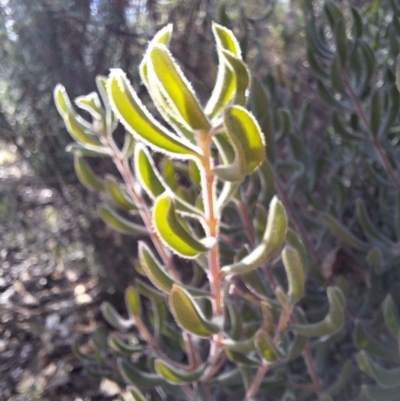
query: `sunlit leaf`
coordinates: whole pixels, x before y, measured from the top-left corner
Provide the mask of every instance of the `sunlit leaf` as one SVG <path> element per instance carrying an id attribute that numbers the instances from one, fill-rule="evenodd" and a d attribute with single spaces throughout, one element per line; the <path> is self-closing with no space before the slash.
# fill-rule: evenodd
<path id="1" fill-rule="evenodd" d="M 203 252 L 205 252 L 215 245 L 215 239 L 211 238 L 206 238 L 199 240 L 186 230 L 177 217 L 173 200 L 169 194 L 165 193 L 158 197 L 155 201 L 153 209 L 153 218 L 154 226 L 161 240 L 177 254 L 187 258 L 193 258 Z"/>
<path id="2" fill-rule="evenodd" d="M 74 166 L 75 172 L 80 182 L 87 188 L 93 191 L 104 191 L 105 189 L 104 181 L 94 173 L 90 167 L 83 158 L 78 154 L 74 154 Z"/>
<path id="3" fill-rule="evenodd" d="M 201 154 L 200 150 L 189 142 L 182 139 L 169 132 L 155 120 L 147 110 L 140 100 L 122 71 L 118 69 L 113 69 L 107 83 L 107 90 L 111 106 L 114 112 L 125 126 L 127 130 L 139 140 L 143 141 L 156 150 L 170 155 L 173 157 L 183 158 L 187 159 Z"/>
<path id="4" fill-rule="evenodd" d="M 98 214 L 105 223 L 113 229 L 119 233 L 138 237 L 144 235 L 148 234 L 148 233 L 145 227 L 135 223 L 131 222 L 118 214 L 116 211 L 107 206 L 98 206 Z"/>
<path id="5" fill-rule="evenodd" d="M 287 217 L 282 203 L 274 196 L 270 204 L 268 215 L 268 220 L 262 240 L 259 245 L 244 258 L 240 262 L 225 266 L 221 270 L 221 275 L 224 276 L 234 274 L 246 273 L 257 268 L 270 260 L 280 249 L 285 239 L 288 223 Z"/>
<path id="6" fill-rule="evenodd" d="M 169 299 L 169 303 L 171 311 L 178 325 L 183 329 L 200 337 L 210 337 L 211 335 L 219 332 L 221 328 L 207 320 L 197 304 L 187 291 L 177 285 L 173 285 Z"/>

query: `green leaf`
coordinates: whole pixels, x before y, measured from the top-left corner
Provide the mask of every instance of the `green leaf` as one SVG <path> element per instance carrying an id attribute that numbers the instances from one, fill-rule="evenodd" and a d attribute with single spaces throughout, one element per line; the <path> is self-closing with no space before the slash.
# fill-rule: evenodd
<path id="1" fill-rule="evenodd" d="M 140 241 L 138 247 L 138 251 L 140 266 L 144 271 L 146 275 L 155 287 L 164 292 L 170 293 L 175 282 L 173 279 L 157 261 L 154 255 L 148 247 L 144 242 Z"/>
<path id="2" fill-rule="evenodd" d="M 101 219 L 110 227 L 119 233 L 134 236 L 136 237 L 141 236 L 148 234 L 148 232 L 146 228 L 140 225 L 133 223 L 126 219 L 121 216 L 111 208 L 107 206 L 99 206 L 97 212 Z"/>
<path id="3" fill-rule="evenodd" d="M 136 143 L 135 139 L 129 132 L 125 132 L 124 143 L 123 147 L 121 151 L 122 157 L 126 160 L 130 157 L 131 157 L 134 152 L 134 150 Z"/>
<path id="4" fill-rule="evenodd" d="M 66 152 L 70 152 L 81 156 L 94 157 L 109 157 L 111 154 L 110 149 L 104 146 L 93 146 L 74 142 L 69 144 L 65 147 Z"/>
<path id="5" fill-rule="evenodd" d="M 75 104 L 80 108 L 90 113 L 93 119 L 102 121 L 105 117 L 98 94 L 95 91 L 87 95 L 78 97 L 75 100 Z"/>
<path id="6" fill-rule="evenodd" d="M 259 245 L 244 258 L 240 262 L 225 266 L 221 270 L 221 274 L 222 276 L 246 273 L 257 268 L 266 263 L 280 250 L 285 239 L 288 223 L 287 217 L 282 203 L 275 196 L 270 203 L 268 215 L 268 219 L 265 231 L 262 240 Z"/>
<path id="7" fill-rule="evenodd" d="M 341 290 L 337 287 L 327 287 L 327 293 L 329 304 L 329 312 L 323 320 L 319 322 L 311 324 L 296 324 L 290 325 L 290 328 L 300 335 L 307 337 L 320 337 L 334 334 L 343 327 L 344 319 L 344 305 L 345 299 Z"/>
<path id="8" fill-rule="evenodd" d="M 212 30 L 217 44 L 218 64 L 217 78 L 210 98 L 205 108 L 205 113 L 212 119 L 217 116 L 222 110 L 231 100 L 235 94 L 236 88 L 236 81 L 233 70 L 229 67 L 228 69 L 227 60 L 223 53 L 224 50 L 232 53 L 236 57 L 240 60 L 240 49 L 237 41 L 231 31 L 215 23 L 212 23 Z"/>
<path id="9" fill-rule="evenodd" d="M 154 226 L 161 240 L 176 253 L 182 257 L 193 258 L 197 256 L 201 253 L 207 251 L 213 247 L 215 243 L 215 238 L 206 238 L 199 240 L 186 230 L 177 217 L 173 200 L 169 194 L 165 193 L 155 199 L 153 210 L 153 218 Z"/>
<path id="10" fill-rule="evenodd" d="M 174 284 L 169 297 L 169 306 L 176 322 L 182 329 L 187 331 L 200 337 L 208 337 L 219 332 L 221 328 L 207 320 L 197 304 L 187 291 L 175 284 Z"/>
<path id="11" fill-rule="evenodd" d="M 138 247 L 139 260 L 141 268 L 142 268 L 148 278 L 156 288 L 168 294 L 171 292 L 173 284 L 180 284 L 169 275 L 164 267 L 160 265 L 155 256 L 150 249 L 144 242 L 140 241 Z M 193 296 L 205 296 L 210 295 L 206 291 L 188 286 L 182 286 Z"/>
<path id="12" fill-rule="evenodd" d="M 333 217 L 328 214 L 324 213 L 322 217 L 329 230 L 334 235 L 340 240 L 350 246 L 361 251 L 368 251 L 370 248 L 369 244 L 362 241 L 356 237 L 349 231 L 337 220 Z"/>
<path id="13" fill-rule="evenodd" d="M 132 396 L 134 401 L 147 401 L 147 400 L 144 395 L 143 395 L 139 389 L 133 386 L 129 386 L 127 390 L 129 391 Z"/>
<path id="14" fill-rule="evenodd" d="M 142 389 L 153 389 L 158 386 L 162 386 L 165 385 L 165 381 L 156 374 L 141 371 L 126 360 L 119 358 L 117 361 L 119 371 L 127 383 L 132 384 Z"/>
<path id="15" fill-rule="evenodd" d="M 380 245 L 393 246 L 393 243 L 379 232 L 379 230 L 375 227 L 373 225 L 366 210 L 364 202 L 361 199 L 357 199 L 356 207 L 357 217 L 358 221 L 363 229 L 366 236 L 372 240 L 379 243 Z"/>
<path id="16" fill-rule="evenodd" d="M 400 103 L 400 97 L 398 89 L 394 85 L 390 91 L 389 98 L 389 103 L 384 114 L 385 118 L 379 128 L 378 136 L 381 137 L 387 135 L 389 130 L 393 123 L 395 119 L 398 115 Z"/>
<path id="17" fill-rule="evenodd" d="M 344 89 L 342 77 L 341 73 L 341 69 L 340 62 L 338 58 L 335 58 L 332 62 L 330 68 L 330 78 L 332 86 L 332 88 L 336 93 L 341 94 L 343 93 L 343 89 Z"/>
<path id="18" fill-rule="evenodd" d="M 120 354 L 130 356 L 135 353 L 141 352 L 145 349 L 143 345 L 135 344 L 134 345 L 126 343 L 126 342 L 120 339 L 117 335 L 113 334 L 111 334 L 108 339 L 108 343 L 111 348 L 116 351 Z"/>
<path id="19" fill-rule="evenodd" d="M 245 106 L 247 102 L 247 93 L 249 88 L 250 82 L 250 74 L 248 69 L 245 63 L 239 58 L 234 56 L 231 52 L 223 50 L 222 53 L 226 61 L 227 65 L 231 71 L 233 75 L 235 86 L 234 96 L 232 101 L 234 105 L 238 105 Z"/>
<path id="20" fill-rule="evenodd" d="M 101 306 L 100 305 L 100 309 L 104 318 L 111 326 L 120 331 L 126 331 L 131 327 L 133 326 L 133 321 L 130 319 L 126 319 L 122 318 L 112 305 L 108 302 L 103 302 Z"/>
<path id="21" fill-rule="evenodd" d="M 392 388 L 384 388 L 376 386 L 363 386 L 362 388 L 363 392 L 360 399 L 356 401 L 366 401 L 364 400 L 373 401 L 398 401 L 399 397 L 400 389 L 400 385 Z"/>
<path id="22" fill-rule="evenodd" d="M 94 173 L 84 159 L 84 158 L 77 154 L 74 154 L 74 166 L 75 172 L 79 180 L 84 186 L 90 190 L 95 191 L 104 191 L 105 189 L 104 181 Z"/>
<path id="23" fill-rule="evenodd" d="M 150 80 L 149 85 L 158 85 L 164 96 L 168 99 L 170 104 L 173 108 L 177 116 L 189 126 L 192 130 L 197 131 L 209 132 L 211 128 L 210 123 L 201 108 L 195 96 L 193 89 L 170 54 L 168 50 L 164 45 L 154 44 L 149 48 L 147 56 L 148 58 L 149 78 Z"/>
<path id="24" fill-rule="evenodd" d="M 352 382 L 352 378 L 355 372 L 355 368 L 352 362 L 352 361 L 349 360 L 345 362 L 345 363 L 334 383 L 331 384 L 326 391 L 326 392 L 332 396 L 334 396 L 341 391 L 344 390 L 347 385 Z"/>
<path id="25" fill-rule="evenodd" d="M 86 129 L 82 122 L 78 120 L 75 114 L 71 111 L 65 115 L 64 122 L 69 133 L 74 140 L 83 145 L 88 145 L 96 147 L 102 146 L 98 139 L 93 136 L 86 133 Z"/>
<path id="26" fill-rule="evenodd" d="M 65 119 L 68 113 L 73 111 L 72 105 L 70 100 L 67 94 L 64 86 L 60 84 L 57 84 L 54 90 L 54 91 L 53 95 L 56 107 L 59 113 L 63 119 Z"/>
<path id="27" fill-rule="evenodd" d="M 174 157 L 186 159 L 195 157 L 201 154 L 200 149 L 194 146 L 189 142 L 172 134 L 165 128 L 159 124 L 147 110 L 140 100 L 122 71 L 118 69 L 113 69 L 107 82 L 107 91 L 112 109 L 124 125 L 128 131 L 138 139 L 143 141 L 156 150 Z"/>
<path id="28" fill-rule="evenodd" d="M 231 338 L 234 340 L 239 340 L 242 334 L 243 327 L 242 323 L 242 319 L 239 311 L 236 306 L 232 303 L 228 302 L 226 306 L 227 306 L 229 312 L 229 316 L 231 328 Z"/>
<path id="29" fill-rule="evenodd" d="M 399 314 L 392 297 L 389 293 L 385 298 L 382 306 L 384 317 L 385 323 L 387 327 L 390 331 L 392 335 L 396 338 L 399 336 L 400 330 L 400 318 Z"/>
<path id="30" fill-rule="evenodd" d="M 140 303 L 140 299 L 139 295 L 136 290 L 133 286 L 129 286 L 125 291 L 125 304 L 130 317 L 134 319 L 136 317 L 140 315 L 141 309 Z"/>
<path id="31" fill-rule="evenodd" d="M 217 175 L 224 180 L 229 181 L 241 181 L 246 175 L 250 174 L 258 168 L 265 158 L 265 147 L 263 135 L 254 117 L 245 109 L 240 106 L 230 106 L 224 109 L 224 124 L 234 149 L 235 161 L 231 164 L 215 166 L 214 170 Z"/>
<path id="32" fill-rule="evenodd" d="M 149 196 L 154 199 L 160 195 L 165 191 L 165 188 L 161 178 L 157 170 L 152 157 L 144 145 L 137 143 L 135 147 L 134 159 L 134 163 L 135 175 L 139 182 Z"/>
<path id="33" fill-rule="evenodd" d="M 340 62 L 342 67 L 345 67 L 347 59 L 347 40 L 345 24 L 343 19 L 339 19 L 341 20 L 336 21 L 335 31 L 334 33 L 337 51 L 338 51 Z"/>
<path id="34" fill-rule="evenodd" d="M 95 354 L 87 354 L 82 351 L 78 343 L 78 341 L 77 337 L 73 337 L 71 344 L 71 347 L 73 352 L 80 360 L 93 362 L 96 358 Z"/>
<path id="35" fill-rule="evenodd" d="M 217 50 L 223 50 L 230 51 L 234 55 L 239 58 L 241 58 L 241 53 L 240 46 L 235 36 L 232 31 L 223 26 L 213 22 L 212 25 L 212 29 L 217 46 Z"/>
<path id="36" fill-rule="evenodd" d="M 155 359 L 154 366 L 156 372 L 164 379 L 171 384 L 176 385 L 180 385 L 186 383 L 191 383 L 196 382 L 200 379 L 204 372 L 207 366 L 206 364 L 202 364 L 194 370 L 190 371 L 176 368 L 170 365 L 159 359 Z"/>
<path id="37" fill-rule="evenodd" d="M 398 386 L 400 381 L 400 367 L 392 369 L 385 369 L 379 366 L 370 359 L 365 351 L 360 351 L 356 356 L 357 361 L 359 368 L 367 374 L 375 379 L 379 385 L 385 388 L 390 388 Z"/>
<path id="38" fill-rule="evenodd" d="M 139 211 L 137 207 L 131 199 L 122 189 L 120 185 L 114 177 L 108 174 L 105 179 L 105 189 L 116 206 L 123 210 L 130 212 L 134 212 Z"/>
<path id="39" fill-rule="evenodd" d="M 362 18 L 359 12 L 356 8 L 352 7 L 351 6 L 351 10 L 353 19 L 353 34 L 355 39 L 357 40 L 362 38 L 363 34 L 363 30 L 364 30 Z"/>
<path id="40" fill-rule="evenodd" d="M 378 135 L 379 129 L 381 122 L 381 102 L 380 91 L 377 89 L 373 94 L 371 99 L 370 114 L 370 122 L 371 130 L 373 135 L 376 136 Z"/>
<path id="41" fill-rule="evenodd" d="M 254 367 L 254 368 L 259 366 L 260 365 L 260 361 L 258 358 L 258 360 L 251 356 L 248 356 L 244 354 L 233 351 L 234 350 L 225 349 L 225 353 L 229 360 L 234 363 L 234 364 L 239 366 Z"/>
<path id="42" fill-rule="evenodd" d="M 305 281 L 304 269 L 302 263 L 300 256 L 296 249 L 287 245 L 282 252 L 282 259 L 285 269 L 288 281 L 288 294 L 293 304 L 299 301 L 302 297 L 304 293 Z"/>
<path id="43" fill-rule="evenodd" d="M 394 349 L 388 347 L 380 343 L 370 336 L 366 331 L 364 326 L 361 322 L 357 321 L 355 326 L 354 335 L 354 342 L 358 348 L 367 352 L 371 355 L 375 357 L 383 359 L 391 362 L 398 363 L 400 359 L 399 356 Z"/>
<path id="44" fill-rule="evenodd" d="M 235 340 L 228 338 L 222 340 L 222 344 L 226 350 L 234 351 L 234 352 L 246 354 L 256 349 L 255 344 L 255 340 L 254 336 L 244 340 Z"/>
<path id="45" fill-rule="evenodd" d="M 280 359 L 279 353 L 276 347 L 267 333 L 259 329 L 255 337 L 255 345 L 259 355 L 266 362 L 271 364 L 275 362 Z"/>

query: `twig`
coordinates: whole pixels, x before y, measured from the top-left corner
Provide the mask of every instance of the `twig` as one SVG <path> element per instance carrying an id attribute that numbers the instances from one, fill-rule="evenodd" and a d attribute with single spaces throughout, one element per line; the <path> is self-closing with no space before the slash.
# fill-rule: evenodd
<path id="1" fill-rule="evenodd" d="M 346 72 L 342 70 L 343 74 L 343 79 L 345 86 L 349 93 L 355 109 L 358 115 L 362 121 L 364 125 L 370 140 L 380 160 L 383 167 L 395 186 L 400 189 L 400 180 L 396 176 L 392 167 L 386 155 L 384 150 L 381 145 L 376 136 L 373 135 L 369 121 L 359 99 L 352 86 L 348 76 Z"/>
<path id="2" fill-rule="evenodd" d="M 318 375 L 312 355 L 310 349 L 309 345 L 307 345 L 304 350 L 303 349 L 302 355 L 306 364 L 307 368 L 308 371 L 312 380 L 313 385 L 312 387 L 316 394 L 319 395 L 323 392 L 319 376 Z"/>

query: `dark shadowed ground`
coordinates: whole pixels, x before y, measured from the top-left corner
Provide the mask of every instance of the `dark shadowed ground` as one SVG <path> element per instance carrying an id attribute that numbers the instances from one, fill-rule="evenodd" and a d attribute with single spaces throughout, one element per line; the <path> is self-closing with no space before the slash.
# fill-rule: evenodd
<path id="1" fill-rule="evenodd" d="M 79 218 L 80 227 L 90 226 L 83 216 L 77 216 L 58 194 L 36 178 L 24 162 L 18 160 L 12 148 L 1 142 L 0 151 L 0 401 L 26 401 L 30 400 L 53 401 L 115 400 L 117 389 L 113 383 L 91 379 L 84 374 L 82 363 L 71 353 L 70 342 L 73 335 L 79 335 L 81 343 L 88 342 L 89 336 L 102 320 L 98 310 L 101 302 L 108 296 L 98 278 L 97 265 L 92 246 L 85 244 L 76 225 L 76 218 Z"/>

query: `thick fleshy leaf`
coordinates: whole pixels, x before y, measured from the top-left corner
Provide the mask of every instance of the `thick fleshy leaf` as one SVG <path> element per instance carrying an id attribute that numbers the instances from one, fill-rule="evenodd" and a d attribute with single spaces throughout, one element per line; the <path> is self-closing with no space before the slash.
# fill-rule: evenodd
<path id="1" fill-rule="evenodd" d="M 210 249 L 215 243 L 215 239 L 211 238 L 206 238 L 199 240 L 186 230 L 177 217 L 173 200 L 169 194 L 165 193 L 158 197 L 155 201 L 153 209 L 153 218 L 154 226 L 161 240 L 177 254 L 187 258 L 193 258 Z"/>
<path id="2" fill-rule="evenodd" d="M 113 229 L 119 233 L 134 236 L 136 237 L 141 236 L 148 234 L 146 228 L 140 225 L 133 223 L 119 215 L 119 214 L 109 207 L 107 206 L 98 206 L 98 214 L 105 223 Z"/>
<path id="3" fill-rule="evenodd" d="M 144 348 L 144 346 L 143 345 L 135 344 L 134 345 L 126 343 L 126 342 L 120 339 L 117 335 L 113 334 L 109 336 L 108 341 L 109 346 L 120 354 L 129 356 L 135 353 L 142 352 Z"/>
<path id="4" fill-rule="evenodd" d="M 175 282 L 173 279 L 158 262 L 154 255 L 148 247 L 144 242 L 139 242 L 138 248 L 138 252 L 140 265 L 146 275 L 153 284 L 160 290 L 167 293 L 170 293 Z"/>
<path id="5" fill-rule="evenodd" d="M 383 235 L 381 233 L 372 223 L 365 207 L 365 203 L 359 198 L 357 201 L 357 206 L 356 211 L 358 220 L 364 232 L 371 240 L 387 246 L 393 246 L 393 243 L 387 238 Z"/>
<path id="6" fill-rule="evenodd" d="M 250 174 L 258 168 L 265 158 L 265 147 L 263 135 L 254 117 L 245 109 L 240 106 L 229 106 L 224 111 L 224 124 L 235 153 L 235 161 L 231 164 L 215 166 L 214 170 L 217 175 L 224 180 L 229 181 L 241 181 L 246 175 Z"/>
<path id="7" fill-rule="evenodd" d="M 195 157 L 201 153 L 200 149 L 183 139 L 178 137 L 171 133 L 159 123 L 147 110 L 140 100 L 122 71 L 118 69 L 113 69 L 107 83 L 107 91 L 112 109 L 124 125 L 128 131 L 138 139 L 145 142 L 154 149 L 161 152 L 166 153 L 173 157 L 186 159 Z"/>
<path id="8" fill-rule="evenodd" d="M 74 142 L 69 144 L 65 147 L 66 152 L 67 152 L 80 155 L 81 156 L 94 157 L 109 157 L 111 154 L 110 149 L 104 146 L 98 146 L 84 145 L 80 143 Z"/>
<path id="9" fill-rule="evenodd" d="M 129 197 L 123 190 L 120 185 L 114 177 L 108 174 L 105 179 L 105 188 L 111 199 L 116 206 L 121 209 L 130 212 L 134 212 L 138 210 L 137 206 L 134 203 Z"/>
<path id="10" fill-rule="evenodd" d="M 206 364 L 201 365 L 194 370 L 190 371 L 179 369 L 170 365 L 159 359 L 155 359 L 154 366 L 156 372 L 165 380 L 171 384 L 176 385 L 180 385 L 185 383 L 189 383 L 196 382 L 200 379 L 206 368 Z"/>
<path id="11" fill-rule="evenodd" d="M 250 74 L 248 69 L 246 65 L 243 61 L 232 54 L 231 52 L 222 50 L 222 53 L 231 72 L 232 72 L 235 84 L 235 89 L 234 96 L 232 101 L 234 105 L 238 105 L 245 106 L 247 102 L 247 97 L 248 91 L 250 84 Z"/>
<path id="12" fill-rule="evenodd" d="M 93 362 L 96 360 L 96 356 L 95 353 L 89 354 L 84 353 L 81 349 L 79 345 L 77 337 L 75 337 L 72 339 L 71 346 L 73 352 L 80 360 Z"/>
<path id="13" fill-rule="evenodd" d="M 245 273 L 251 271 L 268 262 L 280 249 L 285 239 L 288 223 L 287 217 L 282 203 L 275 196 L 270 203 L 268 215 L 268 219 L 264 234 L 261 243 L 248 255 L 239 262 L 231 265 L 224 266 L 221 270 L 221 275 L 224 276 Z"/>
<path id="14" fill-rule="evenodd" d="M 79 143 L 83 145 L 88 145 L 97 147 L 102 145 L 101 144 L 98 139 L 91 135 L 86 133 L 84 125 L 79 121 L 74 113 L 71 111 L 65 115 L 64 121 L 67 129 L 72 138 Z"/>
<path id="15" fill-rule="evenodd" d="M 329 386 L 326 392 L 332 396 L 334 396 L 338 393 L 346 388 L 346 386 L 352 382 L 352 378 L 355 371 L 355 368 L 352 362 L 352 361 L 349 360 L 345 362 L 345 363 L 338 376 L 334 382 Z"/>
<path id="16" fill-rule="evenodd" d="M 183 329 L 200 337 L 210 337 L 211 335 L 219 332 L 221 328 L 207 320 L 197 304 L 187 291 L 175 284 L 172 289 L 169 299 L 170 308 L 177 324 Z"/>
<path id="17" fill-rule="evenodd" d="M 356 237 L 349 231 L 337 220 L 329 214 L 323 214 L 323 219 L 331 233 L 338 237 L 341 241 L 354 248 L 363 251 L 368 251 L 370 248 L 370 246 Z"/>
<path id="18" fill-rule="evenodd" d="M 169 294 L 171 292 L 173 284 L 180 284 L 170 276 L 166 270 L 157 260 L 155 256 L 147 245 L 143 242 L 139 242 L 138 249 L 139 259 L 140 265 L 146 275 L 155 287 L 164 292 Z M 184 288 L 193 296 L 209 296 L 210 294 L 205 291 L 200 289 L 187 286 L 181 286 Z"/>
<path id="19" fill-rule="evenodd" d="M 55 104 L 60 115 L 64 118 L 65 118 L 67 114 L 73 110 L 71 102 L 67 94 L 64 86 L 60 84 L 57 84 L 55 88 L 53 93 Z"/>
<path id="20" fill-rule="evenodd" d="M 138 388 L 133 386 L 129 386 L 128 390 L 132 396 L 134 401 L 147 401 L 147 399 L 146 398 Z"/>
<path id="21" fill-rule="evenodd" d="M 86 162 L 83 157 L 78 154 L 74 154 L 74 166 L 75 172 L 79 180 L 84 186 L 90 190 L 95 191 L 104 191 L 105 189 L 104 181 L 94 173 L 90 167 Z"/>
<path id="22" fill-rule="evenodd" d="M 137 178 L 142 186 L 145 190 L 148 195 L 153 199 L 162 194 L 165 190 L 165 188 L 157 170 L 153 160 L 151 156 L 146 147 L 139 143 L 135 147 L 134 161 L 135 167 L 135 173 Z"/>
<path id="23" fill-rule="evenodd" d="M 153 389 L 158 386 L 163 386 L 166 382 L 156 374 L 154 373 L 143 372 L 124 359 L 118 359 L 117 362 L 119 370 L 121 374 L 128 384 L 132 384 L 142 389 Z"/>
<path id="24" fill-rule="evenodd" d="M 354 333 L 354 342 L 359 349 L 368 352 L 369 355 L 395 363 L 399 363 L 400 359 L 399 355 L 394 349 L 382 344 L 370 336 L 367 332 L 364 326 L 361 322 L 357 321 L 355 326 Z"/>
<path id="25" fill-rule="evenodd" d="M 240 353 L 244 353 L 246 354 L 256 349 L 255 342 L 255 338 L 253 337 L 248 338 L 250 339 L 242 340 L 235 340 L 227 338 L 222 340 L 222 343 L 225 349 L 233 351 Z"/>
<path id="26" fill-rule="evenodd" d="M 209 132 L 211 128 L 210 123 L 204 113 L 196 98 L 193 90 L 190 84 L 184 76 L 177 64 L 170 54 L 166 46 L 159 44 L 155 44 L 150 47 L 148 51 L 149 85 L 158 85 L 164 95 L 169 101 L 177 116 L 189 126 L 192 130 L 197 131 Z"/>
<path id="27" fill-rule="evenodd" d="M 385 388 L 390 388 L 398 386 L 400 382 L 400 367 L 391 369 L 386 369 L 381 367 L 371 360 L 365 351 L 360 351 L 356 357 L 358 365 L 362 371 L 375 379 L 379 385 Z"/>
<path id="28" fill-rule="evenodd" d="M 285 269 L 288 281 L 288 294 L 293 304 L 294 303 L 298 302 L 302 297 L 304 293 L 305 282 L 305 278 L 303 265 L 299 254 L 295 248 L 286 245 L 282 253 L 282 259 Z"/>
<path id="29" fill-rule="evenodd" d="M 280 355 L 268 334 L 261 330 L 256 333 L 255 339 L 255 345 L 257 349 L 258 353 L 263 360 L 268 363 L 273 363 L 280 359 Z"/>
<path id="30" fill-rule="evenodd" d="M 255 368 L 259 366 L 260 364 L 260 360 L 255 358 L 250 353 L 250 356 L 227 349 L 225 349 L 225 353 L 229 360 L 232 361 L 235 365 L 249 367 Z"/>
<path id="31" fill-rule="evenodd" d="M 382 306 L 384 317 L 385 323 L 387 327 L 390 331 L 392 335 L 396 338 L 400 335 L 400 317 L 392 296 L 388 294 L 385 299 Z"/>
<path id="32" fill-rule="evenodd" d="M 104 318 L 111 326 L 120 331 L 126 331 L 131 327 L 133 326 L 133 321 L 129 319 L 125 319 L 120 316 L 119 314 L 111 304 L 107 302 L 103 302 L 101 306 L 100 305 L 100 309 Z"/>
<path id="33" fill-rule="evenodd" d="M 345 299 L 341 290 L 337 287 L 327 287 L 327 293 L 329 304 L 329 313 L 322 321 L 311 324 L 296 324 L 290 325 L 290 328 L 297 333 L 306 337 L 320 337 L 328 335 L 331 335 L 340 330 L 344 322 L 344 306 Z"/>
<path id="34" fill-rule="evenodd" d="M 216 40 L 217 50 L 223 50 L 231 52 L 234 55 L 239 58 L 241 58 L 241 53 L 240 46 L 235 36 L 232 31 L 225 27 L 214 22 L 212 24 L 212 29 L 215 40 Z"/>
<path id="35" fill-rule="evenodd" d="M 132 318 L 133 318 L 140 315 L 141 311 L 141 307 L 139 294 L 133 286 L 129 286 L 125 291 L 125 304 L 128 312 L 131 317 Z"/>
<path id="36" fill-rule="evenodd" d="M 104 117 L 104 111 L 102 108 L 100 100 L 96 92 L 93 92 L 85 96 L 81 96 L 76 98 L 75 100 L 75 104 L 80 108 L 90 113 L 93 118 L 97 120 L 102 120 Z"/>
<path id="37" fill-rule="evenodd" d="M 392 388 L 384 388 L 377 386 L 368 386 L 364 385 L 362 388 L 362 393 L 356 401 L 398 401 L 400 392 L 400 385 Z"/>

